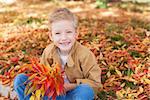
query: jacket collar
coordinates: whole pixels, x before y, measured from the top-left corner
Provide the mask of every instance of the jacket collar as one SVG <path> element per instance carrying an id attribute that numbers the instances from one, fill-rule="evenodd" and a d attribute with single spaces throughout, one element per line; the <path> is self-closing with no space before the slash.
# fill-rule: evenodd
<path id="1" fill-rule="evenodd" d="M 73 67 L 74 66 L 74 62 L 72 56 L 72 55 L 75 51 L 77 47 L 78 43 L 76 40 L 74 44 L 72 47 L 68 56 L 67 66 L 69 67 Z M 48 58 L 52 59 L 55 61 L 57 61 L 57 63 L 59 63 L 61 66 L 61 60 L 57 50 L 59 49 L 53 44 L 52 51 L 51 50 L 52 56 L 51 58 L 50 57 Z M 55 63 L 56 63 L 56 62 L 53 62 Z"/>

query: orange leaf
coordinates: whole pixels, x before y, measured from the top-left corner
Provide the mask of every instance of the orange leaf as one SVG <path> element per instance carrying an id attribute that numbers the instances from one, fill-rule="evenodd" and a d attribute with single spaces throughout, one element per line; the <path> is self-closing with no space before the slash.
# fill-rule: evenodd
<path id="1" fill-rule="evenodd" d="M 37 77 L 38 73 L 34 73 L 36 74 L 31 74 L 33 75 L 29 76 L 28 80 L 30 80 L 34 78 L 35 78 L 36 75 Z"/>
<path id="2" fill-rule="evenodd" d="M 6 85 L 10 84 L 11 80 L 9 79 L 4 79 L 6 80 L 2 80 L 2 85 Z"/>

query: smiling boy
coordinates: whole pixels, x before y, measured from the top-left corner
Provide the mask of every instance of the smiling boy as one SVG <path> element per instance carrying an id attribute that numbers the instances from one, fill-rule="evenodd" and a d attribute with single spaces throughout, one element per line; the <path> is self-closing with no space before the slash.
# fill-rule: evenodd
<path id="1" fill-rule="evenodd" d="M 96 61 L 96 59 L 93 53 L 87 48 L 83 46 L 78 42 L 76 40 L 78 36 L 77 31 L 77 20 L 74 14 L 69 11 L 69 10 L 65 8 L 61 8 L 56 10 L 51 14 L 49 22 L 50 22 L 50 27 L 51 33 L 50 31 L 49 36 L 50 38 L 53 43 L 52 43 L 46 47 L 42 55 L 41 59 L 41 63 L 50 66 L 51 62 L 55 63 L 59 63 L 61 65 L 61 69 L 64 70 L 65 74 L 64 81 L 64 89 L 65 89 L 64 93 L 59 96 L 57 96 L 56 100 L 93 100 L 96 92 L 101 85 L 101 79 L 100 75 L 101 71 Z M 14 87 L 18 85 L 18 83 L 23 83 L 19 81 L 19 79 L 24 76 L 17 76 L 14 82 Z M 15 89 L 19 97 L 21 98 L 21 92 L 20 94 L 17 87 L 16 89 Z M 46 97 L 43 99 L 47 99 Z"/>

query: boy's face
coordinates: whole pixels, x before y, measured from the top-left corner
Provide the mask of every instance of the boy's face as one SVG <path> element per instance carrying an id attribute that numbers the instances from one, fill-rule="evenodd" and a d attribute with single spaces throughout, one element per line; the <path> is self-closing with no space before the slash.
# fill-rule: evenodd
<path id="1" fill-rule="evenodd" d="M 51 28 L 52 33 L 50 34 L 50 38 L 54 43 L 60 50 L 61 51 L 65 52 L 69 52 L 75 41 L 77 36 L 76 30 L 74 26 L 73 27 L 73 22 L 68 20 L 60 20 L 62 21 L 57 21 L 52 23 Z"/>

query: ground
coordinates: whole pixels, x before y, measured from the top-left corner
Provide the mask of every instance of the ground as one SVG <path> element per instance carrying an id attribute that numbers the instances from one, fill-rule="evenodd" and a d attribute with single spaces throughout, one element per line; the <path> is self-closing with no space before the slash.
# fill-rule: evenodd
<path id="1" fill-rule="evenodd" d="M 48 16 L 55 8 L 62 7 L 67 7 L 74 13 L 78 16 L 79 21 L 79 25 L 78 29 L 79 35 L 78 41 L 89 48 L 90 48 L 97 58 L 98 63 L 102 71 L 102 83 L 103 87 L 99 89 L 98 98 L 103 100 L 110 99 L 135 99 L 146 100 L 150 99 L 150 67 L 150 20 L 150 8 L 149 4 L 134 4 L 129 2 L 125 3 L 113 2 L 108 4 L 108 8 L 97 8 L 95 2 L 71 1 L 66 2 L 54 0 L 55 1 L 41 1 L 37 0 L 31 1 L 18 1 L 12 4 L 1 4 L 0 7 L 0 65 L 0 74 L 5 76 L 5 73 L 10 71 L 11 68 L 17 68 L 25 63 L 28 63 L 28 57 L 40 57 L 44 49 L 50 42 L 47 34 L 49 30 L 48 20 Z M 0 95 L 4 94 L 6 99 L 13 98 L 12 93 L 3 93 Z M 9 83 L 9 87 L 13 87 L 12 80 Z M 0 93 L 7 89 L 6 89 L 0 87 Z M 3 95 L 0 99 L 5 99 Z"/>

